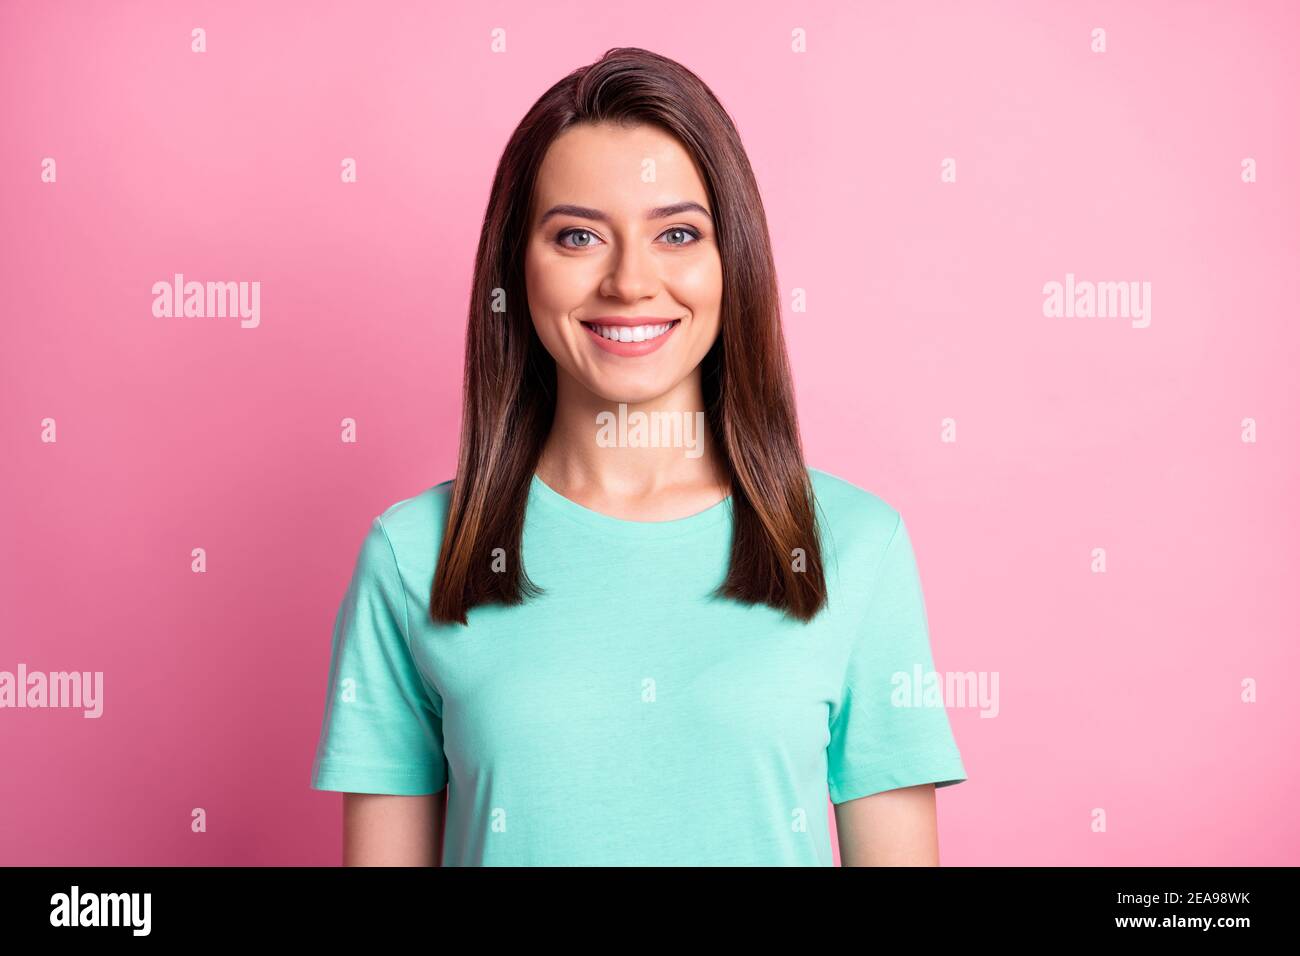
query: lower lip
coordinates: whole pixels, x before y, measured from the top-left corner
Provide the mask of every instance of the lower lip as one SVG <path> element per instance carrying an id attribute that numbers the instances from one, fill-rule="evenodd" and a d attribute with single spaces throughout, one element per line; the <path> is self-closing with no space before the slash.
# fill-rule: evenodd
<path id="1" fill-rule="evenodd" d="M 607 339 L 587 326 L 583 325 L 584 332 L 602 349 L 612 354 L 625 357 L 634 357 L 646 355 L 659 349 L 675 332 L 680 325 L 680 320 L 675 323 L 665 332 L 655 338 L 638 342 L 634 341 L 624 342 Z"/>

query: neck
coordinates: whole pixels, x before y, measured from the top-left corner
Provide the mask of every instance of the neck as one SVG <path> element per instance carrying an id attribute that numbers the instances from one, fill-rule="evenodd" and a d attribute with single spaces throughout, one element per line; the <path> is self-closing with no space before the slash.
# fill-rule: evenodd
<path id="1" fill-rule="evenodd" d="M 717 488 L 719 498 L 728 493 L 729 481 L 706 418 L 698 368 L 669 392 L 645 401 L 619 403 L 600 397 L 558 369 L 556 413 L 537 466 L 537 475 L 550 486 L 562 492 L 584 490 L 604 498 L 639 498 L 676 488 Z"/>

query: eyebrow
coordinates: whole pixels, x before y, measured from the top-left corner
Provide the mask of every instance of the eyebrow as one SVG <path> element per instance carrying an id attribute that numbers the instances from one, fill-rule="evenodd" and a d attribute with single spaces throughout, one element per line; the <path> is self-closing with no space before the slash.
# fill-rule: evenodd
<path id="1" fill-rule="evenodd" d="M 538 222 L 539 227 L 555 216 L 565 215 L 611 223 L 610 217 L 604 212 L 597 209 L 570 204 L 560 204 L 552 207 L 544 213 Z M 691 200 L 648 210 L 645 217 L 648 221 L 670 217 L 687 212 L 698 212 L 712 221 L 710 212 L 698 203 Z"/>

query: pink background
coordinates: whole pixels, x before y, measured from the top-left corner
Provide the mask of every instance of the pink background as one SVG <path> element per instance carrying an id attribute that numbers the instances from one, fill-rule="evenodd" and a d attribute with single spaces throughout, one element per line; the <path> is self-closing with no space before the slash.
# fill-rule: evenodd
<path id="1" fill-rule="evenodd" d="M 0 5 L 0 196 L 6 312 L 1 328 L 0 669 L 104 671 L 104 717 L 57 709 L 0 711 L 0 862 L 11 864 L 330 864 L 340 860 L 340 798 L 306 786 L 323 710 L 331 625 L 370 517 L 453 474 L 467 289 L 489 182 L 509 131 L 549 84 L 615 45 L 640 45 L 680 60 L 710 84 L 736 120 L 765 195 L 784 298 L 807 289 L 808 311 L 786 314 L 808 461 L 883 496 L 908 520 L 925 584 L 937 668 L 999 674 L 1000 715 L 949 710 L 971 780 L 938 793 L 945 864 L 1298 864 L 1297 814 L 1296 574 L 1300 569 L 1297 332 L 1297 5 L 1289 3 L 837 3 L 486 4 L 20 3 Z M 262 323 L 153 317 L 151 284 L 179 272 L 193 279 L 262 282 Z M 1152 321 L 1044 318 L 1043 284 L 1078 278 L 1152 282 Z M 341 418 L 357 419 L 359 443 L 340 443 Z M 357 158 L 359 182 L 340 183 L 342 158 Z M 191 573 L 191 548 L 207 548 L 208 573 Z M 191 27 L 207 29 L 207 53 L 190 52 Z M 1090 573 L 1094 547 L 1108 551 L 1108 573 Z M 1258 703 L 1240 701 L 1242 678 L 1258 681 Z M 1241 182 L 1242 158 L 1258 161 L 1258 183 Z M 40 441 L 43 418 L 57 419 L 58 443 Z M 207 810 L 207 833 L 190 832 L 192 808 Z M 944 157 L 957 160 L 957 183 L 939 182 Z M 1094 26 L 1106 28 L 1108 52 L 1090 52 Z M 808 52 L 790 52 L 794 27 L 808 31 Z M 57 184 L 39 180 L 45 156 L 57 160 Z M 1245 417 L 1258 421 L 1258 443 L 1240 441 Z M 956 420 L 958 442 L 940 442 L 943 419 Z M 1106 810 L 1107 832 L 1091 832 L 1091 809 Z M 495 27 L 506 30 L 507 53 L 490 52 Z"/>

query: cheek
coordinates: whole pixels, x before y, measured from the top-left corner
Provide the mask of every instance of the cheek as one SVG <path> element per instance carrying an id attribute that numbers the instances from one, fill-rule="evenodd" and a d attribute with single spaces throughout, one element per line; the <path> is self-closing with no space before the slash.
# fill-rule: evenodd
<path id="1" fill-rule="evenodd" d="M 524 272 L 528 302 L 535 319 L 540 320 L 545 319 L 553 296 L 550 287 L 554 272 L 546 267 L 544 252 L 540 252 L 531 247 L 526 256 Z"/>
<path id="2" fill-rule="evenodd" d="M 558 260 L 554 257 L 548 257 L 545 251 L 530 251 L 529 258 L 525 266 L 525 274 L 530 308 L 537 323 L 563 324 L 566 315 L 583 304 L 591 293 L 591 280 L 577 262 Z"/>
<path id="3" fill-rule="evenodd" d="M 673 285 L 674 293 L 684 303 L 700 313 L 719 308 L 722 292 L 722 280 L 720 264 L 716 256 L 702 256 L 697 259 L 683 263 L 675 272 Z"/>

